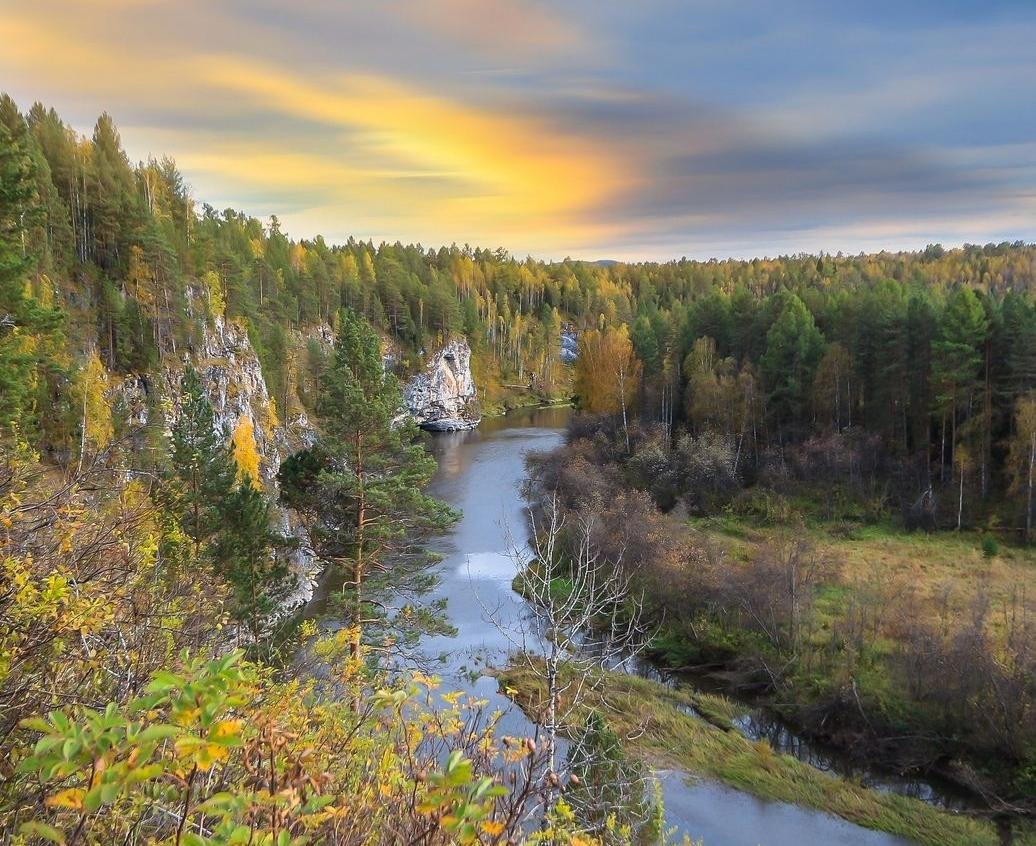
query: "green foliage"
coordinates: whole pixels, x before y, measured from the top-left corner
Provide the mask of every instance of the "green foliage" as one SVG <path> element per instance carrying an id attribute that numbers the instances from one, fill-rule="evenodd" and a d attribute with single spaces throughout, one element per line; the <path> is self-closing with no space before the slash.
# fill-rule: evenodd
<path id="1" fill-rule="evenodd" d="M 981 547 L 983 555 L 987 558 L 994 558 L 999 552 L 999 544 L 994 536 L 987 534 L 982 536 Z"/>
<path id="2" fill-rule="evenodd" d="M 293 543 L 271 528 L 270 504 L 262 492 L 254 487 L 247 477 L 219 502 L 220 528 L 207 552 L 215 570 L 231 587 L 229 609 L 232 616 L 245 625 L 255 642 L 260 643 L 264 630 L 264 624 L 275 615 L 295 587 L 297 577 L 290 567 L 284 553 Z"/>
<path id="3" fill-rule="evenodd" d="M 221 504 L 229 498 L 234 485 L 236 470 L 230 450 L 221 434 L 216 431 L 213 412 L 198 373 L 189 365 L 182 376 L 179 413 L 172 429 L 170 463 L 170 471 L 166 480 L 165 494 L 171 510 L 178 516 L 185 534 L 193 541 L 196 553 L 221 528 Z"/>
<path id="4" fill-rule="evenodd" d="M 369 577 L 385 572 L 393 554 L 409 543 L 408 536 L 441 528 L 456 517 L 448 507 L 422 492 L 436 466 L 424 449 L 411 422 L 395 421 L 402 403 L 399 386 L 393 376 L 383 371 L 379 340 L 368 321 L 346 308 L 339 315 L 334 357 L 323 374 L 317 407 L 324 422 L 324 432 L 313 447 L 296 454 L 282 465 L 279 482 L 283 501 L 303 514 L 318 557 L 330 564 L 345 568 L 346 589 L 351 599 L 349 613 L 355 633 L 354 651 L 358 653 L 363 622 L 374 612 L 366 604 L 365 590 Z"/>
<path id="5" fill-rule="evenodd" d="M 476 767 L 459 740 L 440 728 L 440 717 L 467 726 L 467 715 L 460 705 L 436 716 L 424 710 L 418 685 L 369 693 L 369 708 L 361 717 L 350 717 L 332 702 L 315 697 L 314 687 L 274 683 L 267 673 L 235 652 L 218 659 L 181 658 L 181 670 L 155 672 L 140 694 L 122 705 L 112 702 L 101 711 L 81 706 L 23 720 L 22 730 L 37 735 L 31 751 L 19 764 L 18 773 L 33 778 L 45 799 L 35 819 L 21 824 L 20 833 L 57 842 L 112 843 L 146 827 L 156 842 L 208 846 L 252 843 L 279 846 L 340 842 L 344 832 L 363 832 L 381 839 L 382 832 L 409 833 L 431 843 L 486 844 L 517 835 L 524 816 L 520 806 L 507 805 L 508 789 Z M 491 734 L 474 731 L 483 757 L 492 745 Z M 443 747 L 450 750 L 440 768 L 434 755 Z M 320 650 L 330 656 L 336 648 L 328 642 Z M 386 729 L 387 720 L 399 725 L 398 733 Z"/>
<path id="6" fill-rule="evenodd" d="M 33 235 L 34 225 L 39 223 L 43 213 L 38 189 L 39 161 L 25 122 L 8 96 L 0 96 L 0 431 L 17 430 L 34 436 L 44 427 L 47 411 L 53 411 L 56 403 L 48 402 L 48 389 L 64 375 L 60 332 L 63 316 L 59 309 L 43 304 L 30 283 L 30 273 L 36 264 L 37 255 Z"/>
<path id="7" fill-rule="evenodd" d="M 560 363 L 561 327 L 575 332 L 590 360 L 603 339 L 628 328 L 633 354 L 627 364 L 628 400 L 615 399 L 614 350 L 583 366 L 580 388 L 590 408 L 626 408 L 630 419 L 714 429 L 740 443 L 738 470 L 756 471 L 766 450 L 851 429 L 878 438 L 884 461 L 906 479 L 916 465 L 937 462 L 939 488 L 964 481 L 963 522 L 978 522 L 995 510 L 1002 526 L 1021 524 L 1018 501 L 999 498 L 1004 482 L 1018 475 L 1004 445 L 1012 436 L 1010 418 L 1016 399 L 1036 386 L 1036 306 L 1033 301 L 1035 247 L 1021 243 L 854 256 L 790 256 L 772 260 L 614 264 L 521 261 L 500 250 L 347 241 L 332 247 L 321 238 L 291 240 L 274 217 L 265 223 L 233 210 L 196 209 L 183 178 L 169 158 L 130 165 L 112 119 L 102 114 L 89 138 L 79 136 L 38 103 L 24 119 L 9 97 L 2 103 L 4 192 L 0 200 L 0 307 L 10 315 L 0 327 L 0 426 L 16 426 L 38 445 L 67 451 L 80 415 L 69 403 L 70 351 L 96 349 L 109 371 L 149 372 L 196 342 L 203 323 L 217 315 L 244 322 L 282 420 L 316 410 L 319 380 L 326 364 L 310 347 L 343 306 L 366 318 L 394 357 L 396 372 L 410 371 L 451 334 L 464 331 L 473 349 L 472 363 L 484 408 L 497 411 L 520 402 L 570 396 L 577 369 Z M 683 367 L 704 339 L 712 341 L 708 367 Z"/>
<path id="8" fill-rule="evenodd" d="M 777 754 L 766 741 L 750 741 L 739 732 L 693 715 L 699 704 L 680 687 L 676 689 L 634 676 L 614 672 L 603 673 L 585 686 L 590 693 L 584 706 L 570 712 L 564 729 L 571 738 L 579 738 L 591 710 L 603 715 L 607 733 L 622 740 L 623 755 L 635 756 L 656 766 L 673 767 L 693 775 L 713 779 L 764 799 L 791 802 L 833 814 L 863 826 L 896 834 L 929 846 L 995 846 L 999 841 L 994 824 L 935 807 L 920 800 L 862 787 L 856 781 L 826 772 L 788 755 Z M 523 662 L 513 663 L 498 675 L 504 688 L 527 712 L 535 714 L 545 694 L 543 680 Z M 731 716 L 734 705 L 713 700 L 704 707 Z M 565 802 L 565 814 L 576 816 L 575 809 Z M 598 789 L 608 790 L 602 778 Z"/>
<path id="9" fill-rule="evenodd" d="M 822 353 L 823 336 L 816 326 L 812 315 L 801 300 L 793 293 L 784 297 L 776 318 L 766 335 L 766 350 L 760 361 L 762 372 L 768 388 L 770 409 L 778 424 L 803 424 L 806 412 L 810 387 Z"/>
<path id="10" fill-rule="evenodd" d="M 170 514 L 176 518 L 185 536 L 192 541 L 195 562 L 207 561 L 232 590 L 228 607 L 233 618 L 244 625 L 257 642 L 265 624 L 291 592 L 295 578 L 283 553 L 291 546 L 289 540 L 271 528 L 270 504 L 251 475 L 257 466 L 246 467 L 243 476 L 225 439 L 216 429 L 213 412 L 197 372 L 188 365 L 181 380 L 180 410 L 172 429 L 170 467 L 160 494 Z M 249 427 L 246 435 L 254 458 L 254 441 Z"/>

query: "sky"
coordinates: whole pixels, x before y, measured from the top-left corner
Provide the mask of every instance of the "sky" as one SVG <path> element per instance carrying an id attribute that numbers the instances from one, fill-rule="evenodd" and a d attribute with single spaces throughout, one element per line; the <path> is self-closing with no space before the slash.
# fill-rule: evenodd
<path id="1" fill-rule="evenodd" d="M 278 219 L 291 236 L 480 245 L 538 257 L 631 260 L 868 251 L 1036 238 L 1036 0 L 684 0 L 370 0 L 0 0 L 0 84 L 25 110 L 38 99 L 86 134 L 102 110 L 113 114 L 131 160 L 171 154 L 191 183 L 196 201 Z"/>

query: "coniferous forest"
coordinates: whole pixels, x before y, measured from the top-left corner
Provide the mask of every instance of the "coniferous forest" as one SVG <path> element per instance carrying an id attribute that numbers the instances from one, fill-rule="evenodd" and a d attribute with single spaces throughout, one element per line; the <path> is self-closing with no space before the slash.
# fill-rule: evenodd
<path id="1" fill-rule="evenodd" d="M 554 764 L 535 741 L 498 743 L 475 701 L 437 693 L 431 677 L 386 672 L 419 631 L 449 629 L 438 610 L 380 601 L 422 581 L 420 544 L 458 517 L 424 490 L 436 469 L 415 426 L 398 423 L 401 384 L 451 337 L 468 340 L 482 414 L 571 399 L 576 409 L 560 450 L 530 458 L 533 512 L 553 497 L 573 527 L 593 514 L 595 534 L 560 533 L 557 554 L 577 559 L 581 538 L 626 567 L 654 635 L 647 652 L 669 670 L 717 679 L 753 702 L 774 705 L 804 733 L 907 772 L 936 772 L 968 791 L 978 809 L 955 829 L 890 828 L 931 843 L 995 842 L 996 825 L 1025 838 L 1036 792 L 1036 654 L 1032 555 L 1036 445 L 1036 244 L 1004 243 L 910 252 L 644 263 L 524 260 L 498 248 L 294 239 L 278 222 L 204 204 L 168 157 L 131 163 L 109 114 L 85 137 L 39 102 L 27 108 L 0 98 L 0 783 L 0 843 L 591 843 L 647 842 L 658 827 L 586 820 L 559 796 Z M 323 638 L 311 622 L 280 614 L 297 603 L 300 537 L 321 570 L 339 569 L 345 629 Z M 613 758 L 624 755 L 596 712 L 586 723 Z M 574 363 L 562 356 L 562 335 L 578 339 Z"/>

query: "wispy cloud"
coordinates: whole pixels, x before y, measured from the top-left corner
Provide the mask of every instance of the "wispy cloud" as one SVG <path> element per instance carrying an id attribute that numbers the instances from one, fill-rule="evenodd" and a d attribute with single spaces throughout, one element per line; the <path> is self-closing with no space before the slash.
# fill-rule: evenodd
<path id="1" fill-rule="evenodd" d="M 32 5 L 0 2 L 0 78 L 22 104 L 42 98 L 84 130 L 102 109 L 114 113 L 131 154 L 172 153 L 204 199 L 263 215 L 276 212 L 294 234 L 476 242 L 546 255 L 624 256 L 774 252 L 785 249 L 851 249 L 884 236 L 892 248 L 932 240 L 1031 237 L 1036 174 L 1036 105 L 1022 94 L 1036 77 L 1036 58 L 1019 47 L 1036 37 L 1036 15 L 1004 1 L 980 21 L 932 6 L 930 17 L 905 18 L 896 10 L 845 13 L 806 0 L 774 9 L 758 0 L 737 9 L 710 0 L 687 7 L 671 0 L 632 5 L 570 0 L 397 0 L 348 6 L 331 0 L 300 0 L 289 8 L 273 0 L 165 3 L 149 0 L 37 0 Z M 897 19 L 897 27 L 885 34 L 881 14 Z"/>

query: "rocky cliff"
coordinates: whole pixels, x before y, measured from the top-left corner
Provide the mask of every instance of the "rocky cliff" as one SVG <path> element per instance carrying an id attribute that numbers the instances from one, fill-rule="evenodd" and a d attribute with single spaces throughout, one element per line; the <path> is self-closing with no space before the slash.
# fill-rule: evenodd
<path id="1" fill-rule="evenodd" d="M 437 431 L 450 431 L 476 428 L 480 420 L 480 416 L 476 389 L 470 369 L 471 349 L 463 338 L 451 341 L 432 357 L 424 372 L 411 379 L 404 389 L 404 403 L 408 412 L 422 428 Z"/>
<path id="2" fill-rule="evenodd" d="M 300 538 L 300 546 L 290 554 L 290 563 L 297 579 L 297 588 L 287 604 L 291 609 L 311 598 L 318 573 L 301 525 L 292 512 L 277 505 L 276 478 L 282 459 L 313 442 L 314 428 L 303 412 L 287 420 L 279 419 L 262 373 L 259 360 L 243 325 L 218 317 L 208 321 L 199 315 L 200 336 L 198 342 L 178 359 L 167 359 L 156 374 L 127 376 L 112 387 L 113 405 L 121 408 L 127 424 L 141 430 L 159 416 L 168 435 L 179 413 L 181 379 L 185 367 L 190 364 L 198 373 L 213 409 L 215 429 L 228 441 L 242 422 L 249 423 L 259 460 L 259 473 L 264 487 L 274 503 L 274 521 L 279 531 Z"/>
<path id="3" fill-rule="evenodd" d="M 563 327 L 560 338 L 560 360 L 566 364 L 572 364 L 578 359 L 578 340 L 575 330 L 569 327 Z"/>

